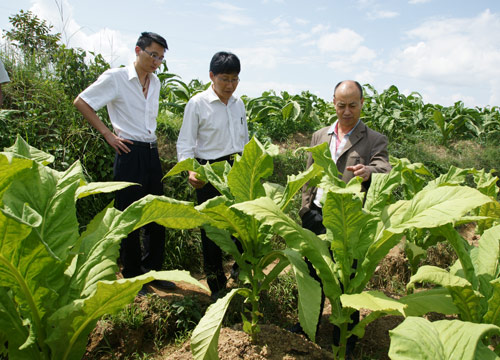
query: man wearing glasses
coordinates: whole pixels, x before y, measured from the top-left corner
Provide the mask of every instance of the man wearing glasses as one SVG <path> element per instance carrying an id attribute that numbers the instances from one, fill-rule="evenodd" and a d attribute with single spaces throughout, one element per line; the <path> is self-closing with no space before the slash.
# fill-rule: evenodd
<path id="1" fill-rule="evenodd" d="M 127 208 L 130 204 L 148 194 L 163 195 L 162 171 L 158 153 L 155 131 L 159 105 L 160 81 L 154 73 L 164 61 L 164 54 L 168 47 L 165 39 L 156 33 L 143 32 L 135 45 L 136 61 L 129 66 L 107 70 L 75 99 L 74 104 L 88 122 L 101 133 L 105 140 L 116 152 L 114 166 L 114 181 L 135 182 L 141 185 L 131 186 L 116 192 L 115 207 L 120 210 Z M 141 250 L 141 228 L 135 231 L 122 241 L 120 251 L 121 262 L 123 267 L 122 274 L 125 278 L 135 277 L 151 270 L 161 270 L 164 258 L 165 236 L 165 228 L 155 223 L 151 223 L 142 228 L 145 254 Z M 109 129 L 95 112 L 105 106 L 106 104 L 113 130 Z M 172 282 L 156 280 L 151 285 L 169 290 L 173 289 L 177 286 Z M 143 296 L 146 292 L 146 286 L 139 292 Z"/>
<path id="2" fill-rule="evenodd" d="M 194 96 L 186 106 L 182 125 L 177 142 L 177 150 L 178 162 L 192 157 L 202 164 L 227 160 L 232 166 L 232 159 L 234 154 L 242 152 L 245 145 L 248 141 L 248 132 L 245 108 L 242 100 L 233 96 L 239 82 L 240 62 L 237 56 L 228 52 L 218 52 L 213 57 L 210 63 L 209 74 L 212 84 L 207 90 Z M 214 300 L 224 294 L 227 280 L 223 270 L 221 249 L 208 238 L 203 228 L 201 234 L 205 272 L 208 284 Z M 189 172 L 188 182 L 196 189 L 198 205 L 220 194 L 210 183 L 206 183 L 198 179 L 195 172 Z"/>

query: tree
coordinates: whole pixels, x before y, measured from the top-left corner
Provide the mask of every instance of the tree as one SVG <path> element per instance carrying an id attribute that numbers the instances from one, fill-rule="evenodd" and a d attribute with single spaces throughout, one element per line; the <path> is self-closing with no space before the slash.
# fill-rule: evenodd
<path id="1" fill-rule="evenodd" d="M 58 49 L 61 33 L 51 34 L 53 27 L 52 25 L 48 25 L 46 21 L 40 19 L 30 11 L 25 12 L 22 9 L 19 14 L 9 17 L 9 21 L 14 28 L 9 31 L 4 30 L 5 36 L 15 47 L 19 48 L 26 59 L 30 59 L 35 58 L 34 54 L 44 55 L 38 59 L 44 59 L 56 50 Z"/>

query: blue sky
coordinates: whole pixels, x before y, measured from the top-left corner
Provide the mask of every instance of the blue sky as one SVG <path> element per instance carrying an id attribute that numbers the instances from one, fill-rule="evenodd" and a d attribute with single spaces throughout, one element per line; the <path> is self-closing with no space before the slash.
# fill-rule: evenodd
<path id="1" fill-rule="evenodd" d="M 461 99 L 468 107 L 500 106 L 500 2 L 496 0 L 455 1 L 449 0 L 403 0 L 397 1 L 359 0 L 345 1 L 325 0 L 295 1 L 285 0 L 227 1 L 155 0 L 151 1 L 107 0 L 15 0 L 0 4 L 0 29 L 10 29 L 9 16 L 18 13 L 20 9 L 30 10 L 53 25 L 55 30 L 63 34 L 62 41 L 72 47 L 80 47 L 103 54 L 113 67 L 132 62 L 134 58 L 133 47 L 141 31 L 154 31 L 166 37 L 170 49 L 166 55 L 170 71 L 180 76 L 185 83 L 195 78 L 208 82 L 208 65 L 213 53 L 222 50 L 233 51 L 242 62 L 241 81 L 236 94 L 255 97 L 270 88 L 278 92 L 285 90 L 294 94 L 308 90 L 328 101 L 332 98 L 333 87 L 339 80 L 352 79 L 373 85 L 379 92 L 394 84 L 405 94 L 415 91 L 424 96 L 424 101 L 448 106 Z"/>

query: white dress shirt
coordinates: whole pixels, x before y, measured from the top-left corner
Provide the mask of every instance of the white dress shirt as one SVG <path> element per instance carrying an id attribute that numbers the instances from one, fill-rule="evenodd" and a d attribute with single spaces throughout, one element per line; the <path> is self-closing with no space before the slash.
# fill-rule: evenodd
<path id="1" fill-rule="evenodd" d="M 190 158 L 199 158 L 207 160 L 214 160 L 224 156 L 244 151 L 242 150 L 248 141 L 248 131 L 244 104 L 241 99 L 231 96 L 227 105 L 222 102 L 211 87 L 205 91 L 194 96 L 188 103 L 185 108 L 183 121 L 177 142 L 177 152 L 178 162 Z"/>
<path id="2" fill-rule="evenodd" d="M 88 105 L 96 111 L 107 105 L 108 112 L 115 134 L 122 138 L 146 142 L 152 142 L 156 141 L 156 137 L 155 133 L 157 122 L 158 108 L 159 104 L 160 82 L 158 78 L 155 74 L 149 74 L 150 81 L 147 98 L 144 97 L 141 84 L 133 64 L 126 67 L 110 69 L 105 71 L 97 80 L 79 95 Z"/>
<path id="3" fill-rule="evenodd" d="M 9 77 L 1 60 L 0 61 L 0 84 L 6 83 L 11 81 Z"/>

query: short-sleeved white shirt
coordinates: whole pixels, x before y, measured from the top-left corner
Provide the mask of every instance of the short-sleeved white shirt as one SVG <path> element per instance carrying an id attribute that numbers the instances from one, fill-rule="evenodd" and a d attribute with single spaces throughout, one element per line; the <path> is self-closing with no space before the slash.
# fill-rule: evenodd
<path id="1" fill-rule="evenodd" d="M 178 162 L 190 158 L 199 158 L 207 160 L 212 160 L 242 151 L 249 139 L 245 108 L 244 104 L 242 100 L 233 96 L 229 100 L 227 105 L 222 102 L 211 87 L 205 91 L 194 96 L 188 103 L 185 108 L 183 121 L 177 142 L 177 152 Z"/>
<path id="2" fill-rule="evenodd" d="M 137 73 L 133 64 L 126 67 L 111 69 L 107 70 L 99 77 L 97 81 L 84 90 L 79 96 L 92 108 L 96 111 L 107 105 L 108 112 L 115 134 L 120 137 L 127 139 L 148 142 L 152 142 L 156 140 L 155 130 L 156 130 L 159 101 L 159 96 L 161 84 L 158 78 L 155 74 L 149 74 L 150 82 L 147 98 L 145 98 L 142 89 Z"/>
<path id="3" fill-rule="evenodd" d="M 0 61 L 0 84 L 10 82 L 10 79 L 6 71 L 2 61 Z"/>

